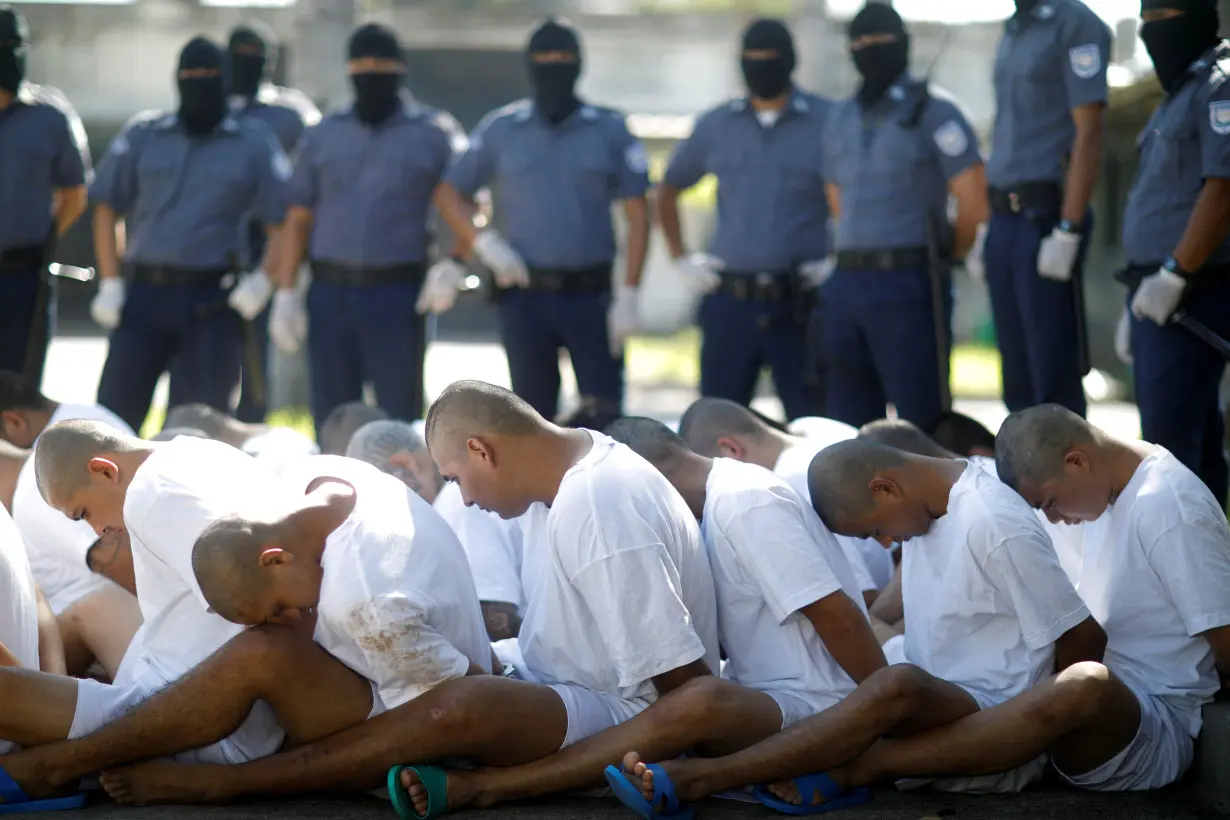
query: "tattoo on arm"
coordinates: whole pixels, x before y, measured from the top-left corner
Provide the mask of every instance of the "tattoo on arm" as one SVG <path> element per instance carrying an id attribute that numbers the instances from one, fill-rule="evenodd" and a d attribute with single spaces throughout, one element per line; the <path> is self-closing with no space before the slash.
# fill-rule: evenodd
<path id="1" fill-rule="evenodd" d="M 483 601 L 480 602 L 486 628 L 490 639 L 494 641 L 517 637 L 522 621 L 517 612 L 517 607 L 512 603 Z"/>

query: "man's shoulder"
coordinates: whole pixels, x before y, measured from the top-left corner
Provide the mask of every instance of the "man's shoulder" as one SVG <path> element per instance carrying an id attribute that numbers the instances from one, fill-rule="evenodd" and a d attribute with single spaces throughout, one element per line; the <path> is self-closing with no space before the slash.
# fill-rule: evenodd
<path id="1" fill-rule="evenodd" d="M 528 122 L 533 114 L 533 102 L 528 97 L 513 102 L 488 112 L 480 121 L 476 130 L 488 136 L 494 135 L 506 130 Z"/>
<path id="2" fill-rule="evenodd" d="M 714 469 L 719 471 L 711 481 L 706 502 L 706 518 L 712 512 L 716 521 L 723 529 L 754 512 L 757 517 L 768 516 L 795 518 L 800 516 L 803 504 L 788 482 L 774 473 L 758 466 L 725 459 L 716 459 Z"/>
<path id="3" fill-rule="evenodd" d="M 269 84 L 261 87 L 257 96 L 257 101 L 265 105 L 291 113 L 308 125 L 314 124 L 320 120 L 320 113 L 317 107 L 307 95 L 299 89 Z"/>
<path id="4" fill-rule="evenodd" d="M 25 82 L 21 87 L 18 97 L 23 104 L 38 111 L 50 119 L 58 121 L 69 122 L 78 117 L 77 113 L 68 98 L 60 90 L 54 87 Z"/>

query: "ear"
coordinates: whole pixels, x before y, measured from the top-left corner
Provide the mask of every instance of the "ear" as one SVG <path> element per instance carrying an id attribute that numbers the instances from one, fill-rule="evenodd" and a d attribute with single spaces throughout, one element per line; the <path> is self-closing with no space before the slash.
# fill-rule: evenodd
<path id="1" fill-rule="evenodd" d="M 719 437 L 716 442 L 717 451 L 719 456 L 742 461 L 746 454 L 745 449 L 739 441 L 732 437 Z"/>
<path id="2" fill-rule="evenodd" d="M 87 473 L 98 476 L 109 482 L 114 483 L 118 481 L 119 477 L 119 469 L 117 465 L 113 460 L 99 456 L 90 459 L 87 463 Z"/>
<path id="3" fill-rule="evenodd" d="M 5 439 L 16 433 L 24 431 L 27 425 L 25 418 L 21 413 L 12 410 L 0 411 L 0 433 Z"/>
<path id="4" fill-rule="evenodd" d="M 874 499 L 879 500 L 888 498 L 897 499 L 902 498 L 902 493 L 900 487 L 891 479 L 880 477 L 875 477 L 868 484 L 868 488 Z"/>
<path id="5" fill-rule="evenodd" d="M 491 467 L 496 466 L 495 452 L 491 445 L 485 440 L 481 438 L 471 438 L 466 441 L 466 446 L 468 454 L 479 459 Z"/>
<path id="6" fill-rule="evenodd" d="M 293 555 L 279 547 L 268 547 L 262 551 L 259 557 L 259 566 L 263 568 L 293 564 Z"/>
<path id="7" fill-rule="evenodd" d="M 1078 449 L 1072 449 L 1064 456 L 1064 467 L 1065 471 L 1082 473 L 1086 474 L 1092 471 L 1092 464 L 1087 454 Z"/>

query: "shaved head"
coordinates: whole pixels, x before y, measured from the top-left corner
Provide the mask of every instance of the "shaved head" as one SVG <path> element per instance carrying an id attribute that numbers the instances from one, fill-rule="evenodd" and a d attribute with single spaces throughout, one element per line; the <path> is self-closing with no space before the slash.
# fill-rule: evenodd
<path id="1" fill-rule="evenodd" d="M 150 437 L 149 441 L 158 442 L 170 441 L 181 436 L 204 439 L 213 439 L 206 431 L 197 428 L 187 427 L 165 427 L 160 432 Z"/>
<path id="2" fill-rule="evenodd" d="M 462 380 L 449 385 L 430 407 L 426 417 L 425 439 L 434 456 L 437 452 L 454 454 L 463 450 L 468 439 L 493 436 L 530 436 L 542 430 L 546 422 L 528 403 L 507 389 L 478 380 Z"/>
<path id="3" fill-rule="evenodd" d="M 886 470 L 902 467 L 907 463 L 907 456 L 898 449 L 862 439 L 856 439 L 835 443 L 820 451 L 812 460 L 808 473 L 808 482 L 814 508 L 827 527 L 837 534 L 862 534 L 849 532 L 848 522 L 852 519 L 865 517 L 871 510 L 875 503 L 868 485 Z"/>
<path id="4" fill-rule="evenodd" d="M 690 451 L 683 439 L 658 420 L 641 417 L 625 417 L 614 422 L 606 428 L 606 434 L 629 447 L 635 452 L 660 470 L 665 471 Z"/>
<path id="5" fill-rule="evenodd" d="M 138 452 L 148 445 L 144 442 L 102 422 L 87 420 L 74 420 L 57 423 L 47 428 L 39 439 L 35 453 L 35 469 L 36 483 L 43 498 L 54 507 L 56 498 L 70 498 L 90 481 L 87 465 L 93 459 L 114 454 Z"/>
<path id="6" fill-rule="evenodd" d="M 354 434 L 362 427 L 374 421 L 389 419 L 388 414 L 382 409 L 368 405 L 363 402 L 350 402 L 339 406 L 330 412 L 318 429 L 319 446 L 323 455 L 344 455 Z"/>
<path id="7" fill-rule="evenodd" d="M 978 421 L 966 415 L 953 411 L 947 411 L 925 426 L 924 431 L 942 446 L 964 457 L 979 455 L 993 456 L 995 451 L 995 435 Z"/>
<path id="8" fill-rule="evenodd" d="M 679 424 L 679 436 L 690 449 L 703 456 L 714 457 L 720 455 L 718 440 L 725 437 L 740 436 L 758 440 L 767 436 L 771 428 L 767 422 L 748 408 L 733 401 L 707 397 L 702 397 L 692 404 L 684 414 Z"/>
<path id="9" fill-rule="evenodd" d="M 167 431 L 186 428 L 201 431 L 209 438 L 220 440 L 224 438 L 232 421 L 231 417 L 203 403 L 193 403 L 173 407 L 167 412 L 162 431 Z"/>
<path id="10" fill-rule="evenodd" d="M 243 614 L 254 609 L 255 603 L 269 588 L 268 574 L 261 571 L 260 558 L 264 547 L 276 540 L 275 528 L 272 524 L 255 522 L 232 514 L 207 526 L 196 541 L 192 553 L 193 570 L 202 593 L 213 611 L 227 620 L 236 623 L 245 623 Z"/>
<path id="11" fill-rule="evenodd" d="M 1045 404 L 1011 414 L 1003 423 L 995 441 L 996 465 L 999 477 L 1005 484 L 1020 492 L 1023 486 L 1040 487 L 1055 478 L 1062 472 L 1067 455 L 1075 448 L 1098 446 L 1104 436 L 1085 420 L 1066 408 L 1056 404 Z"/>
<path id="12" fill-rule="evenodd" d="M 916 425 L 903 419 L 881 419 L 866 424 L 859 430 L 858 439 L 891 447 L 906 452 L 936 458 L 957 458 L 957 454 L 943 448 Z"/>

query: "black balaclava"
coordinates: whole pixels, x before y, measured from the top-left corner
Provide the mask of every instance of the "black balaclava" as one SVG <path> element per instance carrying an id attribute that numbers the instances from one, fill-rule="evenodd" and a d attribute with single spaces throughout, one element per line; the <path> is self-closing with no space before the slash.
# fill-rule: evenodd
<path id="1" fill-rule="evenodd" d="M 863 81 L 858 93 L 859 104 L 866 107 L 878 101 L 887 91 L 908 70 L 909 52 L 909 38 L 900 15 L 890 6 L 884 3 L 868 3 L 852 20 L 849 27 L 849 37 L 852 42 L 867 35 L 882 34 L 894 35 L 897 39 L 891 42 L 868 45 L 852 53 L 853 62 Z"/>
<path id="2" fill-rule="evenodd" d="M 355 94 L 354 110 L 357 117 L 369 126 L 379 124 L 395 113 L 400 101 L 400 91 L 404 75 L 404 71 L 357 72 L 350 77 Z M 367 24 L 358 28 L 351 36 L 348 48 L 348 59 L 353 60 L 367 58 L 394 60 L 401 63 L 404 58 L 395 32 L 389 28 L 379 24 Z"/>
<path id="3" fill-rule="evenodd" d="M 1022 15 L 1030 13 L 1040 0 L 1015 0 L 1016 9 L 1018 14 Z"/>
<path id="4" fill-rule="evenodd" d="M 8 5 L 0 5 L 0 89 L 16 95 L 26 74 L 26 54 L 29 37 L 27 25 L 23 16 L 14 8 Z"/>
<path id="5" fill-rule="evenodd" d="M 1173 9 L 1184 13 L 1172 18 L 1142 23 L 1140 36 L 1152 60 L 1157 77 L 1167 93 L 1173 93 L 1185 80 L 1189 67 L 1205 52 L 1218 44 L 1219 17 L 1216 0 L 1142 0 L 1142 12 L 1155 9 Z"/>
<path id="6" fill-rule="evenodd" d="M 231 33 L 228 45 L 230 92 L 251 99 L 256 97 L 262 81 L 273 69 L 276 61 L 277 43 L 271 31 L 261 24 L 255 23 L 237 26 Z"/>
<path id="7" fill-rule="evenodd" d="M 790 32 L 782 21 L 774 19 L 759 19 L 752 22 L 745 31 L 742 43 L 741 67 L 746 85 L 753 97 L 766 100 L 778 98 L 789 89 L 796 62 L 794 46 Z M 745 56 L 747 51 L 772 51 L 777 55 L 770 59 L 750 59 Z"/>
<path id="8" fill-rule="evenodd" d="M 527 62 L 536 107 L 541 115 L 552 124 L 559 124 L 568 118 L 581 104 L 574 90 L 581 74 L 581 56 L 579 36 L 574 28 L 565 21 L 552 18 L 545 21 L 532 32 L 527 47 Z M 575 55 L 575 61 L 535 62 L 534 54 L 561 52 Z"/>
<path id="9" fill-rule="evenodd" d="M 200 135 L 209 134 L 217 127 L 227 113 L 226 96 L 225 60 L 222 49 L 216 44 L 204 37 L 196 37 L 189 41 L 179 55 L 178 72 L 207 69 L 218 71 L 215 75 L 207 77 L 176 78 L 180 99 L 179 118 L 184 128 L 190 133 Z"/>

